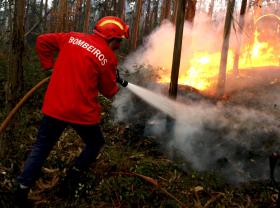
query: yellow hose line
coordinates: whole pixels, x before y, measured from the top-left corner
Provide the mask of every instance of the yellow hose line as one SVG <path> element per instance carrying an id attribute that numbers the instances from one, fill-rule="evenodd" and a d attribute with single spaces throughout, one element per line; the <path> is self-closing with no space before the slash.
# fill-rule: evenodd
<path id="1" fill-rule="evenodd" d="M 50 79 L 50 77 L 47 77 L 42 80 L 30 90 L 24 95 L 24 96 L 16 105 L 8 114 L 4 121 L 1 123 L 0 130 L 0 136 L 4 131 L 15 114 L 23 105 L 33 94 L 37 89 L 38 89 Z"/>

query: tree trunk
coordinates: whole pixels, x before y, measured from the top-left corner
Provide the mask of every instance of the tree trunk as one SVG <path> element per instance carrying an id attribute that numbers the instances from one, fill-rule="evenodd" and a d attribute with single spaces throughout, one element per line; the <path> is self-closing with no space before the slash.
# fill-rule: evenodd
<path id="1" fill-rule="evenodd" d="M 83 29 L 83 32 L 88 33 L 89 28 L 90 12 L 91 2 L 90 0 L 86 0 L 86 6 L 85 13 L 85 17 Z"/>
<path id="2" fill-rule="evenodd" d="M 59 21 L 59 16 L 58 18 L 59 10 L 59 4 L 58 0 L 53 0 L 52 3 L 52 10 L 50 14 L 50 18 L 48 31 L 51 32 L 58 32 L 58 28 L 59 29 L 57 25 L 60 24 Z"/>
<path id="3" fill-rule="evenodd" d="M 240 33 L 238 33 L 238 39 L 240 40 L 240 44 L 237 44 L 236 49 L 235 47 L 234 63 L 233 68 L 233 72 L 235 76 L 238 76 L 239 72 L 238 70 L 239 58 L 240 52 L 240 48 L 242 41 L 243 32 L 244 26 L 244 18 L 246 10 L 247 4 L 247 0 L 242 0 L 242 2 L 240 12 L 239 25 L 240 29 Z"/>
<path id="4" fill-rule="evenodd" d="M 10 36 L 12 29 L 12 13 L 11 2 L 7 0 L 6 0 L 4 5 L 3 18 L 3 19 L 7 20 L 4 22 L 6 23 L 2 25 L 1 33 L 0 37 L 1 41 L 5 42 L 5 43 L 9 42 L 10 38 Z"/>
<path id="5" fill-rule="evenodd" d="M 7 77 L 6 90 L 5 88 L 6 96 L 6 104 L 8 108 L 12 107 L 17 101 L 20 96 L 23 89 L 23 65 L 24 43 L 24 19 L 25 5 L 25 1 L 15 1 L 14 14 L 13 26 L 11 40 L 11 46 L 9 56 L 9 61 Z"/>
<path id="6" fill-rule="evenodd" d="M 135 50 L 137 47 L 139 32 L 139 27 L 142 11 L 142 0 L 137 0 L 137 9 L 136 16 L 134 21 L 133 36 L 131 48 L 133 50 Z"/>
<path id="7" fill-rule="evenodd" d="M 214 9 L 215 1 L 216 0 L 211 0 L 209 7 L 208 14 L 208 16 L 212 19 Z"/>
<path id="8" fill-rule="evenodd" d="M 56 7 L 54 3 L 52 3 L 52 7 L 53 9 L 50 14 L 50 19 L 49 23 L 48 32 L 56 32 L 57 27 L 56 26 L 58 18 L 57 17 L 57 9 L 58 11 L 57 5 Z"/>
<path id="9" fill-rule="evenodd" d="M 109 0 L 105 1 L 107 2 L 107 8 L 109 8 L 109 12 L 108 15 L 113 16 L 114 16 L 116 11 L 115 10 L 115 0 L 113 0 L 107 1 Z"/>
<path id="10" fill-rule="evenodd" d="M 48 11 L 48 0 L 45 0 L 44 11 L 44 13 L 45 17 L 44 15 L 43 26 L 43 31 L 46 32 L 47 32 L 47 15 L 46 15 Z"/>
<path id="11" fill-rule="evenodd" d="M 59 32 L 63 32 L 65 31 L 67 26 L 66 24 L 67 24 L 66 20 L 67 16 L 67 0 L 59 0 L 59 12 L 58 14 L 59 16 L 57 24 L 57 27 L 56 31 Z"/>
<path id="12" fill-rule="evenodd" d="M 188 22 L 193 23 L 195 15 L 196 7 L 197 0 L 187 0 L 187 3 L 185 16 L 185 20 L 190 21 Z"/>
<path id="13" fill-rule="evenodd" d="M 12 30 L 13 26 L 12 28 L 13 23 L 13 19 L 12 10 L 13 12 L 12 6 L 12 2 L 11 4 L 9 0 L 9 23 L 8 21 L 9 25 L 8 24 L 10 35 L 12 32 Z"/>
<path id="14" fill-rule="evenodd" d="M 169 1 L 167 0 L 162 0 L 161 13 L 160 18 L 160 22 L 162 22 L 165 17 L 164 16 L 166 12 L 165 13 L 166 7 L 165 9 L 166 3 L 166 1 Z"/>
<path id="15" fill-rule="evenodd" d="M 122 19 L 123 20 L 125 20 L 125 0 L 119 0 L 118 5 L 118 17 Z"/>
<path id="16" fill-rule="evenodd" d="M 154 0 L 153 3 L 153 5 L 152 18 L 151 23 L 153 28 L 155 28 L 157 26 L 158 22 L 157 18 L 158 16 L 158 6 L 159 2 L 158 0 Z"/>
<path id="17" fill-rule="evenodd" d="M 30 5 L 30 13 L 27 13 L 27 23 L 29 23 L 25 25 L 26 29 L 30 29 L 36 22 L 39 17 L 40 19 L 40 13 L 38 17 L 37 15 L 37 2 L 36 0 L 32 0 L 31 4 Z"/>
<path id="18" fill-rule="evenodd" d="M 44 16 L 44 12 L 43 14 L 44 9 L 43 11 L 44 5 L 44 0 L 41 0 L 40 3 L 40 20 L 42 20 Z M 42 34 L 43 30 L 43 24 L 41 24 L 40 27 L 40 31 Z"/>
<path id="19" fill-rule="evenodd" d="M 181 56 L 182 41 L 184 24 L 185 10 L 186 0 L 178 0 L 178 10 L 176 20 L 176 27 L 175 40 L 174 47 L 172 64 L 171 79 L 169 90 L 169 96 L 174 99 L 176 99 L 177 95 L 177 91 L 178 81 L 179 72 Z"/>
<path id="20" fill-rule="evenodd" d="M 169 0 L 163 0 L 162 4 L 161 13 L 161 17 L 160 21 L 161 23 L 164 19 L 168 19 L 170 14 L 170 7 L 171 1 Z"/>
<path id="21" fill-rule="evenodd" d="M 229 43 L 230 33 L 233 16 L 232 17 L 233 13 L 235 4 L 235 0 L 229 0 L 228 2 L 226 16 L 224 30 L 224 34 L 222 47 L 220 63 L 219 74 L 218 82 L 217 87 L 217 96 L 219 97 L 224 95 L 226 79 L 226 72 L 227 62 Z"/>
<path id="22" fill-rule="evenodd" d="M 147 11 L 145 17 L 143 32 L 143 34 L 144 36 L 148 34 L 150 32 L 150 28 L 151 22 L 150 23 L 151 19 L 151 11 L 150 13 L 151 5 L 151 0 L 148 0 L 147 7 Z"/>
<path id="23" fill-rule="evenodd" d="M 176 20 L 178 8 L 178 0 L 175 0 L 174 3 L 174 9 L 173 7 L 174 11 L 173 16 L 172 15 L 172 20 L 173 24 L 176 24 Z"/>
<path id="24" fill-rule="evenodd" d="M 81 25 L 83 24 L 81 24 L 82 20 L 82 8 L 83 0 L 77 0 L 76 4 L 75 13 L 75 21 L 74 25 L 75 23 L 74 30 L 77 31 L 82 31 Z"/>
<path id="25" fill-rule="evenodd" d="M 170 17 L 170 12 L 171 4 L 171 0 L 167 0 L 166 3 L 165 17 L 165 19 L 169 19 Z"/>
<path id="26" fill-rule="evenodd" d="M 28 19 L 30 7 L 30 0 L 27 0 L 26 2 L 26 6 L 24 18 L 24 23 L 25 27 L 26 27 L 30 26 L 28 24 L 28 20 L 27 22 Z"/>
<path id="27" fill-rule="evenodd" d="M 113 12 L 113 16 L 117 16 L 118 15 L 117 4 L 116 0 L 112 0 L 112 6 Z"/>

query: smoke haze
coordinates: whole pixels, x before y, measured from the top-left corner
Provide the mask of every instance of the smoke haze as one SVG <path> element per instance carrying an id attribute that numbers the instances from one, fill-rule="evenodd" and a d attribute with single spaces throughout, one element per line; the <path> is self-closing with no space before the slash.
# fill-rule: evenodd
<path id="1" fill-rule="evenodd" d="M 143 65 L 147 66 L 150 65 L 156 68 L 158 67 L 165 70 L 170 73 L 172 64 L 173 49 L 174 45 L 175 33 L 175 28 L 173 24 L 169 21 L 165 20 L 161 25 L 162 26 L 156 28 L 149 36 L 145 38 L 143 45 L 139 48 L 133 53 L 128 56 L 122 67 L 131 72 L 134 72 L 135 65 Z M 185 22 L 184 26 L 184 30 L 182 44 L 181 60 L 180 69 L 180 73 L 184 73 L 184 70 L 188 68 L 188 59 L 192 51 L 202 50 L 209 51 L 215 51 L 220 50 L 222 42 L 222 25 L 211 26 L 207 17 L 202 14 L 196 19 L 200 20 L 194 23 L 193 29 L 189 22 Z"/>
<path id="2" fill-rule="evenodd" d="M 269 83 L 277 74 L 280 79 L 278 69 L 272 73 L 259 74 L 255 77 L 247 77 L 237 82 L 229 79 L 228 83 L 235 89 L 244 89 L 240 91 L 233 91 L 229 101 L 215 103 L 203 98 L 194 100 L 193 97 L 188 97 L 187 93 L 177 98 L 185 104 L 172 103 L 167 105 L 168 101 L 164 101 L 143 91 L 137 95 L 156 104 L 162 108 L 155 106 L 159 111 L 154 111 L 146 122 L 145 135 L 155 135 L 159 139 L 166 135 L 170 138 L 163 143 L 158 141 L 165 147 L 171 158 L 174 150 L 182 155 L 186 161 L 190 162 L 193 168 L 200 171 L 209 170 L 217 170 L 224 174 L 229 180 L 237 182 L 264 179 L 269 177 L 268 155 L 279 149 L 280 125 L 280 97 L 279 92 L 280 88 L 279 81 Z M 166 20 L 160 27 L 156 28 L 137 51 L 129 55 L 122 67 L 132 74 L 126 78 L 132 83 L 139 84 L 156 92 L 163 93 L 162 89 L 155 88 L 150 84 L 143 84 L 143 79 L 146 69 L 166 71 L 170 71 L 172 60 L 175 29 L 171 23 Z M 211 51 L 220 50 L 222 37 L 222 26 L 211 27 L 206 17 L 200 16 L 193 29 L 186 22 L 184 30 L 182 56 L 180 73 L 187 68 L 188 58 L 193 51 L 200 49 Z M 138 112 L 146 111 L 147 106 L 134 100 L 134 96 L 126 89 L 122 89 L 112 105 L 116 108 L 115 120 L 133 122 L 130 118 Z M 176 120 L 171 125 L 161 111 L 172 117 Z M 171 127 L 171 131 L 166 130 Z"/>
<path id="3" fill-rule="evenodd" d="M 205 100 L 193 102 L 190 100 L 188 104 L 176 103 L 169 100 L 165 102 L 166 96 L 159 99 L 155 96 L 142 91 L 138 96 L 150 103 L 154 103 L 155 108 L 161 111 L 154 111 L 147 120 L 143 119 L 139 122 L 146 122 L 145 135 L 155 136 L 158 142 L 162 144 L 164 148 L 171 158 L 173 152 L 178 153 L 184 157 L 186 161 L 190 162 L 193 168 L 200 171 L 211 170 L 216 170 L 223 174 L 231 181 L 238 182 L 250 180 L 267 179 L 269 175 L 268 164 L 268 156 L 273 152 L 279 150 L 280 122 L 278 118 L 280 114 L 280 95 L 276 96 L 280 86 L 276 86 L 273 92 L 269 94 L 264 90 L 256 96 L 252 97 L 251 92 L 245 92 L 232 98 L 232 102 L 228 103 L 220 103 L 214 104 Z M 140 113 L 147 112 L 148 106 L 133 100 L 126 100 L 122 105 L 118 101 L 118 109 L 122 109 L 119 119 L 129 118 L 127 122 L 133 126 L 133 122 L 138 122 L 139 118 L 133 119 L 133 115 Z M 170 123 L 164 114 L 172 116 L 176 120 Z M 119 95 L 119 101 L 124 99 Z M 239 97 L 248 96 L 241 99 Z M 127 91 L 123 94 L 129 94 Z M 164 142 L 160 140 L 164 138 Z"/>

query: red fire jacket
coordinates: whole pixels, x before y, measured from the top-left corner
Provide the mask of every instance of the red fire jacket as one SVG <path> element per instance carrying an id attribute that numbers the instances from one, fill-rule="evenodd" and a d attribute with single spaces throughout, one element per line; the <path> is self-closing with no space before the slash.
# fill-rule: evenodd
<path id="1" fill-rule="evenodd" d="M 100 113 L 101 109 L 97 99 L 99 92 L 108 98 L 112 98 L 117 93 L 118 89 L 116 82 L 116 67 L 118 62 L 116 57 L 106 41 L 100 37 L 94 34 L 87 34 L 72 32 L 68 33 L 53 33 L 41 35 L 37 38 L 36 45 L 36 50 L 40 60 L 43 69 L 48 69 L 53 68 L 52 75 L 45 96 L 42 110 L 44 114 L 64 121 L 80 124 L 96 124 L 100 122 Z M 58 54 L 55 62 L 54 56 L 57 51 Z"/>

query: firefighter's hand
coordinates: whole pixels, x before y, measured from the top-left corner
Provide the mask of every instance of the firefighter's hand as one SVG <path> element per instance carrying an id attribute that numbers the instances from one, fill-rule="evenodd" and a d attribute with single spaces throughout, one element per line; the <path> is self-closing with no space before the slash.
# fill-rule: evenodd
<path id="1" fill-rule="evenodd" d="M 119 70 L 117 68 L 116 75 L 116 81 L 119 82 L 120 78 L 119 74 Z"/>
<path id="2" fill-rule="evenodd" d="M 125 80 L 121 78 L 120 79 L 119 72 L 117 69 L 116 76 L 116 81 L 121 85 L 124 87 L 126 87 L 128 84 L 129 83 Z"/>

